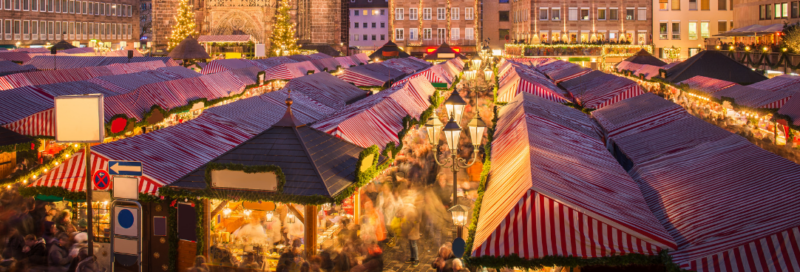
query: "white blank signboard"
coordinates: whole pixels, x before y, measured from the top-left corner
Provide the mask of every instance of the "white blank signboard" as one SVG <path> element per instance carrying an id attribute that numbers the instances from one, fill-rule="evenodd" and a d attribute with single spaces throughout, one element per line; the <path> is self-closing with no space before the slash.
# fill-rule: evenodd
<path id="1" fill-rule="evenodd" d="M 255 47 L 255 57 L 266 57 L 266 55 L 265 44 L 256 44 Z"/>
<path id="2" fill-rule="evenodd" d="M 246 173 L 242 171 L 226 170 L 213 170 L 211 173 L 212 186 L 219 188 L 226 188 L 243 189 L 263 191 L 277 191 L 277 185 L 278 183 L 276 174 L 271 172 L 250 173 Z"/>
<path id="3" fill-rule="evenodd" d="M 115 199 L 129 199 L 134 200 L 138 199 L 139 188 L 138 183 L 138 178 L 134 177 L 120 176 L 113 176 L 113 188 L 112 192 Z"/>
<path id="4" fill-rule="evenodd" d="M 113 249 L 115 253 L 119 253 L 133 255 L 138 255 L 138 240 L 133 240 L 121 238 L 116 238 L 115 236 L 114 241 L 114 249 Z"/>
<path id="5" fill-rule="evenodd" d="M 89 94 L 87 95 L 71 95 L 55 97 L 55 103 L 54 107 L 56 138 L 57 142 L 74 142 L 92 143 L 101 142 L 104 138 L 104 119 L 103 94 Z"/>

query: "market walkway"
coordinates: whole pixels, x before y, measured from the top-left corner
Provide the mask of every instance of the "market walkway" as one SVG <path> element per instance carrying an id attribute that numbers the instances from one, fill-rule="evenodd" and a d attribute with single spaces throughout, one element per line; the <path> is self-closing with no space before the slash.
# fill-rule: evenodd
<path id="1" fill-rule="evenodd" d="M 409 257 L 408 253 L 409 249 L 407 241 L 402 241 L 393 247 L 387 247 L 384 253 L 384 272 L 434 272 L 437 270 L 431 267 L 431 263 L 435 260 L 438 249 L 441 245 L 437 245 L 432 240 L 423 238 L 418 242 L 420 263 L 415 266 L 404 261 Z M 444 237 L 443 238 L 444 241 L 453 241 L 454 233 L 448 231 L 447 233 L 443 233 Z"/>

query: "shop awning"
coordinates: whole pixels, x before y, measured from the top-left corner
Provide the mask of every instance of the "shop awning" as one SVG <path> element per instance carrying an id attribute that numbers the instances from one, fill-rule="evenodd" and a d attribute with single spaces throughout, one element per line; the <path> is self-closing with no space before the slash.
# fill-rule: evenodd
<path id="1" fill-rule="evenodd" d="M 417 61 L 410 59 L 414 57 L 405 58 L 391 59 L 379 63 L 388 67 L 403 71 L 408 74 L 412 74 L 427 68 L 431 66 L 431 64 L 420 61 Z"/>
<path id="2" fill-rule="evenodd" d="M 144 62 L 161 61 L 166 67 L 179 66 L 175 61 L 166 57 L 134 57 L 129 60 L 127 57 L 77 56 L 69 56 L 59 55 L 55 56 L 47 55 L 33 57 L 30 61 L 25 62 L 26 65 L 32 65 L 41 70 L 53 70 L 55 66 L 58 70 L 89 67 L 106 66 L 114 64 L 130 64 Z"/>
<path id="3" fill-rule="evenodd" d="M 313 72 L 320 72 L 316 66 L 309 61 L 304 61 L 300 62 L 279 64 L 264 71 L 265 76 L 263 81 L 266 82 L 273 80 L 290 80 L 296 78 L 302 77 L 308 75 L 309 71 Z"/>
<path id="4" fill-rule="evenodd" d="M 501 110 L 492 150 L 492 167 L 487 187 L 481 204 L 471 257 L 518 258 L 525 260 L 545 259 L 550 256 L 571 256 L 579 258 L 595 258 L 626 254 L 658 255 L 661 249 L 674 249 L 676 244 L 649 209 L 638 187 L 606 149 L 603 142 L 596 133 L 585 134 L 585 130 L 576 130 L 550 118 L 560 115 L 573 116 L 572 122 L 581 127 L 594 127 L 593 122 L 586 116 L 576 110 L 530 94 L 522 94 Z M 580 142 L 582 145 L 564 145 L 563 142 Z"/>
<path id="5" fill-rule="evenodd" d="M 16 62 L 24 63 L 30 61 L 31 57 L 28 52 L 18 51 L 0 51 L 0 59 L 5 60 Z"/>
<path id="6" fill-rule="evenodd" d="M 712 94 L 719 91 L 739 84 L 723 80 L 716 79 L 702 76 L 695 76 L 679 83 L 687 85 L 691 90 L 695 90 L 704 93 L 708 94 Z"/>
<path id="7" fill-rule="evenodd" d="M 766 80 L 749 85 L 747 86 L 753 88 L 765 90 L 773 92 L 780 91 L 785 91 L 796 90 L 800 89 L 800 76 L 781 75 Z"/>
<path id="8" fill-rule="evenodd" d="M 747 86 L 735 85 L 734 86 L 724 89 L 718 92 L 713 93 L 712 97 L 720 100 L 729 99 L 733 99 L 733 102 L 737 105 L 747 107 L 754 109 L 760 108 L 771 109 L 779 109 L 796 93 L 792 92 L 772 92 Z"/>
<path id="9" fill-rule="evenodd" d="M 555 84 L 575 78 L 586 74 L 592 71 L 592 69 L 579 66 L 580 65 L 575 65 L 568 68 L 561 69 L 559 70 L 553 71 L 547 74 L 553 81 Z"/>
<path id="10" fill-rule="evenodd" d="M 346 140 L 362 147 L 367 147 L 375 145 L 382 149 L 390 142 L 399 143 L 398 133 L 404 128 L 403 119 L 407 116 L 419 119 L 423 111 L 430 107 L 429 99 L 436 89 L 422 77 L 416 77 L 398 86 L 385 90 L 349 105 L 342 110 L 314 124 L 313 127 Z"/>
<path id="11" fill-rule="evenodd" d="M 740 28 L 737 28 L 723 33 L 722 32 L 713 36 L 730 37 L 751 37 L 756 36 L 774 34 L 783 31 L 784 23 L 778 23 L 764 26 L 756 24 Z"/>
<path id="12" fill-rule="evenodd" d="M 355 84 L 357 86 L 382 86 L 388 82 L 398 80 L 407 74 L 397 69 L 387 67 L 378 62 L 370 64 L 353 67 L 346 69 L 343 74 L 339 76 L 344 81 Z"/>
<path id="13" fill-rule="evenodd" d="M 129 74 L 105 76 L 89 79 L 88 81 L 102 86 L 107 89 L 120 93 L 127 93 L 145 85 L 155 83 L 185 78 L 198 77 L 202 75 L 184 67 L 177 66 L 175 67 L 166 67 L 153 70 Z M 186 70 L 181 73 L 176 73 L 175 70 Z"/>
<path id="14" fill-rule="evenodd" d="M 686 112 L 681 106 L 671 102 L 651 93 L 646 93 L 631 99 L 624 100 L 599 110 L 593 111 L 592 116 L 609 137 L 622 137 L 626 135 L 631 135 L 671 121 L 686 117 Z"/>
<path id="15" fill-rule="evenodd" d="M 302 93 L 317 102 L 328 107 L 338 110 L 343 109 L 345 105 L 353 102 L 366 96 L 367 92 L 356 87 L 334 76 L 327 73 L 315 73 L 315 74 L 293 79 L 284 86 L 284 89 Z"/>
<path id="16" fill-rule="evenodd" d="M 348 57 L 335 57 L 335 59 L 339 62 L 341 67 L 346 68 L 359 65 L 355 62 L 354 62 L 352 58 Z"/>
<path id="17" fill-rule="evenodd" d="M 644 93 L 640 85 L 636 82 L 627 78 L 609 74 L 593 76 L 586 80 L 582 77 L 578 77 L 566 82 L 562 86 L 570 86 L 565 88 L 575 99 L 579 104 L 586 108 L 597 109 L 613 104 L 626 99 L 640 95 Z M 573 81 L 580 82 L 579 84 L 573 84 Z"/>
<path id="18" fill-rule="evenodd" d="M 452 83 L 453 83 L 454 77 L 450 75 L 444 70 L 442 66 L 438 65 L 433 66 L 419 72 L 412 74 L 405 78 L 398 81 L 392 85 L 394 87 L 403 84 L 409 80 L 418 77 L 423 77 L 435 87 L 438 88 L 450 88 Z"/>
<path id="19" fill-rule="evenodd" d="M 567 93 L 559 88 L 554 84 L 544 75 L 537 71 L 520 65 L 517 65 L 505 74 L 504 78 L 500 79 L 499 86 L 497 93 L 497 100 L 500 102 L 509 102 L 515 99 L 521 93 L 531 93 L 549 100 L 561 103 L 572 102 L 567 96 Z"/>
<path id="20" fill-rule="evenodd" d="M 220 72 L 230 70 L 245 68 L 255 66 L 258 64 L 254 61 L 245 59 L 220 59 L 218 60 L 214 60 L 208 63 L 201 71 L 202 74 L 211 74 Z"/>

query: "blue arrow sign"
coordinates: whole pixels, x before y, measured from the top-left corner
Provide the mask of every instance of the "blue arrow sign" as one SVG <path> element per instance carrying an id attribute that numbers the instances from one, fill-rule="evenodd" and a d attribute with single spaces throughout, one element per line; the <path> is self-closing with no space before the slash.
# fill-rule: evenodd
<path id="1" fill-rule="evenodd" d="M 142 176 L 142 162 L 134 161 L 109 161 L 108 170 L 109 174 L 114 175 Z"/>

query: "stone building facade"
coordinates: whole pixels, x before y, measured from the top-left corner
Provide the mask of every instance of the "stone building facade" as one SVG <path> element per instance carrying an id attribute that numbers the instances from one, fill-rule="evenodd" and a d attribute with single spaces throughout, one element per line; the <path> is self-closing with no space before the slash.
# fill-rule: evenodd
<path id="1" fill-rule="evenodd" d="M 479 28 L 479 0 L 431 0 L 427 1 L 413 0 L 389 0 L 390 26 L 392 40 L 411 54 L 419 56 L 432 51 L 445 42 L 462 53 L 471 54 L 476 52 L 476 42 L 481 40 Z"/>
<path id="2" fill-rule="evenodd" d="M 272 32 L 272 25 L 278 4 L 278 0 L 193 0 L 199 35 L 223 35 L 244 34 L 251 35 L 256 42 L 270 44 L 269 38 Z M 296 33 L 301 44 L 310 45 L 329 45 L 338 49 L 343 47 L 347 36 L 342 34 L 342 19 L 347 12 L 342 10 L 342 0 L 291 0 L 292 10 L 292 20 L 296 23 L 297 29 Z M 175 23 L 174 17 L 179 0 L 153 0 L 152 21 L 155 44 L 166 44 Z"/>
<path id="3" fill-rule="evenodd" d="M 571 43 L 591 42 L 595 40 L 612 41 L 619 41 L 621 36 L 625 35 L 625 40 L 635 44 L 652 44 L 652 3 L 648 0 L 565 0 L 524 0 L 516 1 L 512 0 L 510 17 L 513 27 L 511 35 L 513 39 L 531 42 L 533 35 L 539 35 L 539 42 L 546 43 L 554 41 L 565 41 Z"/>
<path id="4" fill-rule="evenodd" d="M 482 4 L 483 8 L 481 12 L 482 22 L 481 28 L 482 36 L 482 41 L 487 41 L 490 48 L 494 50 L 499 49 L 503 49 L 505 43 L 511 39 L 511 34 L 512 24 L 510 19 L 511 5 L 508 0 L 482 0 Z"/>
<path id="5" fill-rule="evenodd" d="M 714 35 L 730 30 L 733 25 L 733 0 L 653 0 L 653 25 L 654 33 L 653 39 L 655 48 L 654 55 L 663 58 L 668 58 L 664 48 L 680 48 L 680 58 L 685 59 L 699 52 L 702 46 L 708 42 L 714 43 L 716 39 Z"/>
<path id="6" fill-rule="evenodd" d="M 732 0 L 733 12 L 733 27 L 742 27 L 757 24 L 764 26 L 773 24 L 794 23 L 800 22 L 800 2 L 796 1 L 776 0 Z"/>
<path id="7" fill-rule="evenodd" d="M 114 49 L 118 49 L 122 45 L 129 49 L 133 48 L 133 43 L 139 40 L 140 27 L 138 0 L 113 0 L 91 1 L 61 0 L 1 0 L 0 5 L 0 17 L 2 21 L 0 45 L 11 47 L 18 45 L 22 47 L 37 46 L 43 46 L 49 43 L 54 44 L 62 40 L 87 45 L 93 40 L 100 41 Z"/>

